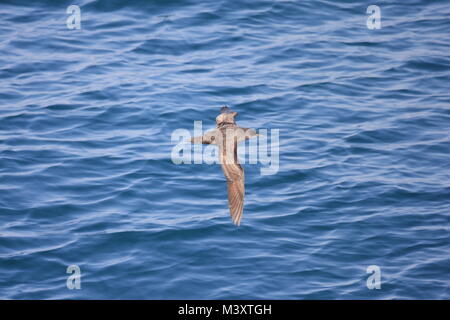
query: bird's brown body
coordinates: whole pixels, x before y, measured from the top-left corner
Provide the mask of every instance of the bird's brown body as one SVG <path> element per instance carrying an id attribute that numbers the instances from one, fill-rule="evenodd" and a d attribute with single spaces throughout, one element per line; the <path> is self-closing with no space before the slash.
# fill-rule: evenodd
<path id="1" fill-rule="evenodd" d="M 242 218 L 243 210 L 245 189 L 244 184 L 244 171 L 238 160 L 237 151 L 237 146 L 238 142 L 243 141 L 257 135 L 254 130 L 245 128 L 240 128 L 236 123 L 234 119 L 238 112 L 233 112 L 227 107 L 222 107 L 221 112 L 216 119 L 216 129 L 208 132 L 204 135 L 200 137 L 195 137 L 191 139 L 191 143 L 216 144 L 219 149 L 219 158 L 228 186 L 228 202 L 232 221 L 239 226 Z"/>

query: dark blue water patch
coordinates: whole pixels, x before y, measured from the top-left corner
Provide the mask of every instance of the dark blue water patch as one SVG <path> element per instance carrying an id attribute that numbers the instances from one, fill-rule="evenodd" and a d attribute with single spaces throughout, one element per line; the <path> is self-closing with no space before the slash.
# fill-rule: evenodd
<path id="1" fill-rule="evenodd" d="M 408 69 L 417 70 L 426 70 L 427 72 L 434 71 L 444 71 L 449 69 L 450 65 L 446 59 L 432 59 L 428 58 L 427 60 L 423 59 L 410 61 L 406 63 L 405 63 L 404 67 Z"/>

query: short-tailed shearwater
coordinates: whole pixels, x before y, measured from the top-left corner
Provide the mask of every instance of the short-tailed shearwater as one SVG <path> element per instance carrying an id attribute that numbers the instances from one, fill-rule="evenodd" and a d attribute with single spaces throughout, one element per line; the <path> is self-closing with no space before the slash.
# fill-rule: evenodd
<path id="1" fill-rule="evenodd" d="M 206 144 L 214 144 L 218 146 L 219 150 L 219 158 L 221 166 L 227 181 L 228 191 L 228 203 L 233 223 L 239 226 L 242 218 L 243 210 L 245 189 L 244 184 L 244 171 L 238 160 L 237 151 L 237 143 L 258 135 L 254 129 L 242 128 L 237 125 L 234 118 L 239 114 L 230 110 L 227 106 L 223 106 L 220 113 L 216 118 L 216 129 L 205 133 L 203 136 L 191 138 L 191 143 Z"/>

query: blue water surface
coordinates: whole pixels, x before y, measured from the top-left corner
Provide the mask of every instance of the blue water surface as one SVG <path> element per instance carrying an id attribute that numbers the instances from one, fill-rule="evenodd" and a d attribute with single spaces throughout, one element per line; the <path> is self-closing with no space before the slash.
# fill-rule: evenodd
<path id="1" fill-rule="evenodd" d="M 293 1 L 269 0 L 236 1 L 206 0 L 101 0 L 41 1 L 9 0 L 0 3 L 0 299 L 450 299 L 450 1 L 347 1 L 315 0 Z M 262 164 L 244 164 L 246 179 L 245 211 L 240 228 L 233 225 L 229 216 L 225 179 L 219 165 L 173 164 L 171 134 L 177 129 L 193 130 L 193 121 L 202 119 L 205 129 L 213 126 L 220 106 L 226 104 L 239 112 L 238 125 L 253 128 L 279 129 L 279 171 L 272 175 L 261 175 Z M 81 29 L 68 29 L 66 8 L 73 3 L 81 8 Z M 368 29 L 366 8 L 374 3 L 381 8 L 381 29 Z M 81 269 L 81 289 L 68 290 L 66 269 L 73 264 Z M 367 267 L 377 265 L 381 272 L 381 289 L 367 289 Z"/>

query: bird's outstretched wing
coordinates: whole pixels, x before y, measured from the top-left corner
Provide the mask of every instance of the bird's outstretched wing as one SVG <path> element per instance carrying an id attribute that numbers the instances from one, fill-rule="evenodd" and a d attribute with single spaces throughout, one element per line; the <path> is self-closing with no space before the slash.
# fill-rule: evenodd
<path id="1" fill-rule="evenodd" d="M 227 149 L 226 145 L 220 147 L 220 157 L 222 169 L 227 180 L 228 192 L 228 202 L 230 213 L 233 223 L 239 226 L 242 218 L 243 212 L 244 196 L 245 192 L 244 183 L 244 171 L 238 161 L 237 152 L 237 143 L 235 140 L 234 143 L 229 144 Z"/>
<path id="2" fill-rule="evenodd" d="M 220 130 L 215 129 L 215 130 L 210 131 L 205 133 L 203 136 L 199 136 L 191 138 L 190 141 L 191 143 L 198 144 L 216 144 L 219 139 L 221 139 L 222 133 Z"/>

